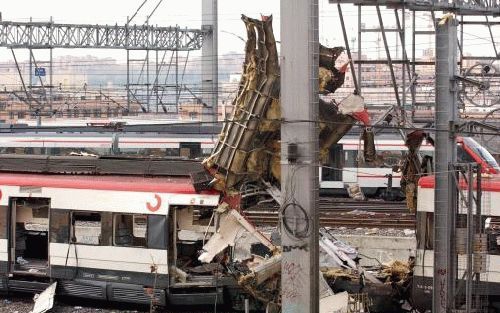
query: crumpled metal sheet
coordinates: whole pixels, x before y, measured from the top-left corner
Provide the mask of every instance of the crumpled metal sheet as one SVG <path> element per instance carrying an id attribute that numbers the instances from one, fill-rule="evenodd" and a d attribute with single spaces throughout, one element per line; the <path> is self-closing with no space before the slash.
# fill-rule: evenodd
<path id="1" fill-rule="evenodd" d="M 281 110 L 280 101 L 280 73 L 277 49 L 272 26 L 272 16 L 263 16 L 261 20 L 253 19 L 242 15 L 247 31 L 247 40 L 245 48 L 245 60 L 237 94 L 233 101 L 234 108 L 231 117 L 225 122 L 217 143 L 210 157 L 204 160 L 205 167 L 214 178 L 211 186 L 220 191 L 238 190 L 240 185 L 249 181 L 266 181 L 278 186 L 281 181 L 280 144 Z M 326 102 L 320 99 L 320 131 L 321 160 L 325 160 L 329 148 L 343 137 L 357 121 L 351 114 L 365 110 L 363 98 L 357 95 L 349 95 L 343 102 L 343 112 L 339 112 L 335 104 Z M 318 91 L 323 94 L 333 93 L 343 85 L 347 68 L 347 63 L 338 69 L 335 64 L 345 47 L 330 48 L 320 45 Z"/>
<path id="2" fill-rule="evenodd" d="M 199 256 L 198 260 L 205 263 L 210 263 L 216 255 L 229 246 L 234 246 L 236 240 L 238 235 L 245 231 L 252 235 L 271 250 L 275 250 L 276 247 L 272 244 L 270 240 L 261 233 L 240 214 L 235 210 L 229 210 L 228 212 L 223 214 L 219 222 L 220 226 L 216 233 L 215 232 L 203 247 L 203 253 Z"/>

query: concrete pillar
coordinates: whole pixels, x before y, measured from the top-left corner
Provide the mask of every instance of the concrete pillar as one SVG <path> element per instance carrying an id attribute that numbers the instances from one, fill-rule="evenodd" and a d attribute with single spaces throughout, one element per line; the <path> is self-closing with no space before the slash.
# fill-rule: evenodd
<path id="1" fill-rule="evenodd" d="M 202 50 L 202 64 L 201 68 L 202 72 L 202 101 L 206 104 L 202 111 L 202 120 L 207 121 L 216 122 L 218 114 L 218 17 L 217 0 L 202 0 L 202 29 L 212 31 L 204 39 Z"/>
<path id="2" fill-rule="evenodd" d="M 436 27 L 436 104 L 435 123 L 436 127 L 435 154 L 436 179 L 435 188 L 434 231 L 434 272 L 433 295 L 433 313 L 448 313 L 454 306 L 456 260 L 454 240 L 457 193 L 455 186 L 451 164 L 456 162 L 456 138 L 454 131 L 457 120 L 457 90 L 455 84 L 455 78 L 457 67 L 457 21 L 451 18 L 445 23 Z"/>
<path id="3" fill-rule="evenodd" d="M 281 0 L 281 101 L 283 122 L 281 127 L 282 187 L 282 245 L 283 249 L 282 272 L 282 312 L 293 313 L 308 313 L 319 312 L 318 216 L 317 206 L 319 185 L 318 172 L 318 79 L 319 57 L 318 22 L 318 0 Z"/>

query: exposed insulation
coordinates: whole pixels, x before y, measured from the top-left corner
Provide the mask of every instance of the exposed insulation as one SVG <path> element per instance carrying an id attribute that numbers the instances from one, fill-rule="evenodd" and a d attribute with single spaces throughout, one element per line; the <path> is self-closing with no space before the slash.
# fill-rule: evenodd
<path id="1" fill-rule="evenodd" d="M 232 115 L 224 125 L 212 155 L 204 161 L 204 165 L 215 178 L 212 186 L 221 191 L 238 190 L 242 183 L 262 180 L 279 185 L 281 180 L 280 143 L 281 114 L 280 95 L 280 73 L 277 50 L 272 25 L 272 17 L 263 16 L 261 20 L 253 19 L 243 15 L 242 19 L 245 24 L 248 39 L 245 48 L 245 61 L 237 95 L 233 101 L 234 109 Z M 339 141 L 357 121 L 351 114 L 364 109 L 362 97 L 352 95 L 348 100 L 360 106 L 347 112 L 339 112 L 336 103 L 320 100 L 319 107 L 320 132 L 319 136 L 320 150 L 320 159 L 325 161 L 331 146 Z M 347 67 L 347 63 L 337 69 L 335 65 L 338 57 L 344 51 L 343 47 L 328 48 L 320 44 L 319 71 L 318 81 L 320 93 L 326 94 L 335 92 L 343 84 Z"/>

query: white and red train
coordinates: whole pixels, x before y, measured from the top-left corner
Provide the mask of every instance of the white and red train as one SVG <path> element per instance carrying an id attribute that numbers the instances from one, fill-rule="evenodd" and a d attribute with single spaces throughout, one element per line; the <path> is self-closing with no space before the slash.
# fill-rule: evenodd
<path id="1" fill-rule="evenodd" d="M 203 211 L 211 212 L 219 203 L 219 193 L 197 193 L 187 177 L 163 177 L 76 175 L 59 175 L 0 173 L 0 292 L 12 291 L 39 292 L 55 281 L 59 282 L 57 294 L 103 300 L 161 305 L 172 304 L 210 304 L 227 302 L 236 283 L 222 274 L 215 275 L 209 272 L 189 271 L 197 266 L 196 262 L 184 263 L 186 259 L 195 260 L 204 238 L 214 231 L 213 227 L 203 221 Z M 190 274 L 180 280 L 178 272 Z"/>
<path id="2" fill-rule="evenodd" d="M 117 154 L 124 155 L 154 156 L 159 157 L 202 158 L 209 155 L 219 136 L 212 134 L 169 134 L 151 133 L 135 134 L 91 133 L 87 134 L 71 133 L 61 134 L 57 133 L 25 134 L 15 133 L 11 134 L 1 133 L 0 138 L 0 153 L 40 154 L 53 155 L 66 155 L 83 153 L 101 155 Z M 320 169 L 320 187 L 323 194 L 346 193 L 346 186 L 350 184 L 358 184 L 366 194 L 372 196 L 381 194 L 388 186 L 388 175 L 392 175 L 392 186 L 397 190 L 400 186 L 401 173 L 393 171 L 393 167 L 398 164 L 407 150 L 402 139 L 393 135 L 382 134 L 377 136 L 375 141 L 377 154 L 377 160 L 372 163 L 362 162 L 360 149 L 363 145 L 358 136 L 347 135 L 330 149 L 329 162 Z M 484 169 L 491 173 L 500 173 L 500 167 L 492 155 L 472 138 L 460 137 L 457 142 L 458 146 L 458 157 L 461 162 L 478 162 L 482 164 Z M 421 154 L 432 157 L 434 153 L 434 147 L 429 144 L 423 144 L 420 150 Z"/>
<path id="3" fill-rule="evenodd" d="M 500 225 L 492 224 L 492 220 L 496 222 L 500 219 L 500 175 L 496 174 L 486 176 L 482 177 L 481 188 L 482 192 L 481 203 L 481 224 L 482 229 L 476 231 L 482 233 L 486 241 L 485 251 L 480 253 L 485 261 L 473 265 L 482 269 L 477 272 L 481 280 L 478 291 L 483 297 L 484 305 L 488 304 L 493 312 L 500 312 Z M 434 248 L 433 244 L 434 228 L 434 201 L 435 183 L 433 175 L 419 179 L 417 214 L 417 226 L 416 230 L 417 242 L 415 264 L 413 275 L 413 294 L 414 304 L 421 313 L 430 309 L 433 286 L 434 268 Z M 466 267 L 465 255 L 457 249 L 457 269 L 458 277 L 462 277 Z M 457 230 L 449 240 L 461 241 L 465 244 L 467 240 L 465 234 Z M 465 209 L 459 209 L 457 219 L 462 221 L 466 219 L 466 213 Z M 467 194 L 468 189 L 462 180 L 459 187 Z M 475 253 L 474 260 L 478 260 Z M 474 206 L 474 215 L 477 215 Z M 476 187 L 473 192 L 476 194 Z"/>

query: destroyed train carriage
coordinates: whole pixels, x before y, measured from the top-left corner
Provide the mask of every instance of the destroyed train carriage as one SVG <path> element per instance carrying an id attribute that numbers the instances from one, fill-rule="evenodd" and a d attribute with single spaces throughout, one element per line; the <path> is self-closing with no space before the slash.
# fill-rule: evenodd
<path id="1" fill-rule="evenodd" d="M 93 299 L 146 304 L 153 306 L 228 303 L 238 306 L 241 290 L 234 278 L 217 262 L 203 264 L 196 259 L 204 243 L 216 230 L 211 220 L 220 200 L 220 194 L 214 191 L 196 192 L 189 177 L 189 171 L 203 170 L 199 162 L 157 159 L 105 159 L 85 157 L 38 157 L 2 156 L 2 168 L 0 172 L 0 291 L 41 292 L 53 282 L 58 282 L 56 294 Z"/>
<path id="2" fill-rule="evenodd" d="M 245 48 L 245 61 L 237 95 L 233 101 L 234 108 L 231 117 L 224 124 L 212 153 L 204 162 L 206 168 L 214 178 L 210 183 L 213 188 L 226 192 L 240 192 L 248 183 L 259 184 L 265 182 L 278 187 L 281 179 L 280 148 L 281 109 L 280 104 L 280 72 L 277 49 L 272 27 L 272 17 L 264 16 L 261 21 L 243 16 L 248 38 Z M 319 99 L 319 132 L 320 160 L 327 161 L 330 154 L 330 148 L 340 140 L 352 127 L 359 120 L 366 126 L 363 135 L 365 145 L 364 156 L 367 161 L 372 161 L 375 153 L 373 134 L 368 127 L 370 122 L 362 97 L 352 94 L 338 104 Z M 319 93 L 332 95 L 344 82 L 347 63 L 337 69 L 335 63 L 344 49 L 343 47 L 329 48 L 320 45 L 319 72 Z"/>
<path id="3" fill-rule="evenodd" d="M 253 308 L 263 308 L 270 302 L 279 305 L 280 287 L 280 260 L 279 247 L 272 243 L 269 234 L 263 235 L 239 213 L 220 203 L 220 193 L 214 191 L 196 192 L 188 173 L 201 170 L 200 162 L 157 159 L 135 159 L 76 157 L 24 157 L 3 155 L 0 173 L 0 226 L 0 292 L 29 292 L 38 293 L 56 287 L 55 294 L 91 299 L 160 306 L 181 305 L 228 305 L 237 310 L 243 308 L 245 298 L 251 298 Z M 326 247 L 325 262 L 331 266 L 337 264 L 333 256 L 344 258 L 346 252 L 349 258 L 345 260 L 353 271 L 355 251 L 342 245 L 325 233 L 322 242 Z M 328 286 L 323 285 L 325 291 L 332 293 Z"/>

